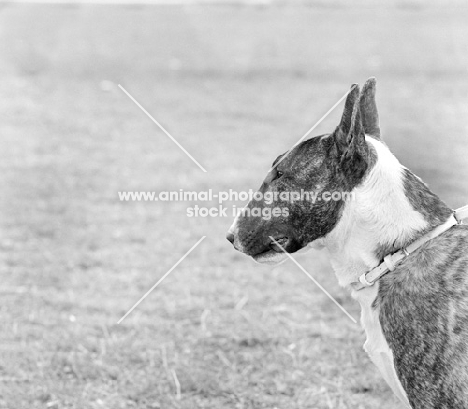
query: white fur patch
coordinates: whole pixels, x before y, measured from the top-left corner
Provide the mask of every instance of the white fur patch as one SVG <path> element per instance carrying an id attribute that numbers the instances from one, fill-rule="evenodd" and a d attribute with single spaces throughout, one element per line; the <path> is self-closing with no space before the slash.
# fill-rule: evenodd
<path id="1" fill-rule="evenodd" d="M 379 318 L 379 313 L 378 309 L 373 309 L 372 304 L 376 297 L 378 292 L 378 281 L 374 286 L 363 290 L 359 292 L 359 297 L 356 297 L 361 305 L 361 323 L 365 330 L 367 338 L 363 348 L 368 354 L 374 364 L 377 366 L 383 377 L 394 393 L 407 408 L 411 409 L 407 396 L 398 378 L 394 365 L 394 361 L 393 354 L 383 334 Z"/>
<path id="2" fill-rule="evenodd" d="M 346 202 L 342 215 L 337 225 L 333 230 L 324 240 L 325 245 L 331 253 L 331 261 L 337 275 L 340 285 L 345 286 L 358 279 L 359 275 L 377 266 L 380 262 L 375 255 L 375 250 L 383 246 L 394 245 L 398 248 L 408 241 L 414 233 L 422 230 L 428 225 L 422 214 L 414 210 L 405 194 L 403 180 L 403 172 L 404 168 L 384 144 L 371 138 L 367 138 L 368 143 L 375 149 L 378 157 L 375 165 L 361 185 L 354 189 L 354 200 Z"/>

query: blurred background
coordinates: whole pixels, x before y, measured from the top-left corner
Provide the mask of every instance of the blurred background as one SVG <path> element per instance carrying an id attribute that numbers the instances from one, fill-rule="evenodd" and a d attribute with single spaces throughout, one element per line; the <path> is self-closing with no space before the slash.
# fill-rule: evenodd
<path id="1" fill-rule="evenodd" d="M 118 191 L 208 190 L 257 189 L 275 157 L 293 145 L 354 83 L 376 75 L 383 138 L 400 160 L 428 183 L 453 208 L 468 203 L 468 25 L 467 2 L 399 0 L 385 2 L 363 1 L 234 1 L 180 1 L 161 4 L 30 4 L 0 1 L 0 408 L 217 408 L 317 408 L 396 409 L 400 406 L 362 349 L 365 335 L 290 262 L 271 269 L 234 251 L 224 236 L 233 218 L 188 218 L 184 202 L 120 202 Z M 296 258 L 357 319 L 360 308 L 338 285 L 325 254 L 311 253 Z M 116 85 L 121 84 L 209 171 L 205 174 L 168 139 Z M 118 326 L 117 320 L 204 234 L 205 239 L 142 304 Z M 340 119 L 341 105 L 313 133 L 331 132 Z"/>

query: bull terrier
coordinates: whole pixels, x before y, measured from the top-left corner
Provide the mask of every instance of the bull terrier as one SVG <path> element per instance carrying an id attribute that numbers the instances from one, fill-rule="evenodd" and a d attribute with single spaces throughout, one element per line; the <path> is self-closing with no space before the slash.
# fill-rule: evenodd
<path id="1" fill-rule="evenodd" d="M 234 222 L 226 236 L 235 248 L 261 263 L 277 264 L 289 258 L 287 254 L 310 248 L 327 249 L 339 284 L 349 289 L 361 307 L 361 322 L 367 337 L 364 348 L 380 370 L 384 378 L 405 407 L 417 409 L 455 409 L 468 408 L 468 227 L 461 225 L 461 219 L 467 216 L 467 208 L 454 212 L 415 175 L 398 161 L 381 138 L 379 119 L 375 98 L 375 78 L 369 78 L 361 91 L 355 83 L 347 96 L 341 120 L 334 132 L 308 139 L 276 159 L 259 189 L 264 198 L 254 197 Z M 351 200 L 282 200 L 282 192 L 313 192 L 315 199 L 328 192 L 352 192 Z M 264 209 L 283 209 L 286 205 L 288 212 L 276 212 L 276 217 L 261 217 Z"/>

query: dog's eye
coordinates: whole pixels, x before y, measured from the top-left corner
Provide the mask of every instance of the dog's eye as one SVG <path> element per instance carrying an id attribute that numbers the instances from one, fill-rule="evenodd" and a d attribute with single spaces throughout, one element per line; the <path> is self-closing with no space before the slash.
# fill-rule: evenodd
<path id="1" fill-rule="evenodd" d="M 283 176 L 283 172 L 277 170 L 276 173 L 275 177 L 272 179 L 274 180 L 278 179 Z"/>

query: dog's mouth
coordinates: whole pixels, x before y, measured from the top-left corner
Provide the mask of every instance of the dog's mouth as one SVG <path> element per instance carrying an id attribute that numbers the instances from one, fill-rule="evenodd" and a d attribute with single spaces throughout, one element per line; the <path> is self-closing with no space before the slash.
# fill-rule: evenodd
<path id="1" fill-rule="evenodd" d="M 269 249 L 278 253 L 283 253 L 285 252 L 287 247 L 291 240 L 287 237 L 282 237 L 274 238 L 270 237 L 271 241 L 269 245 Z"/>
<path id="2" fill-rule="evenodd" d="M 271 240 L 267 247 L 263 251 L 251 256 L 257 262 L 267 264 L 279 264 L 287 258 L 287 247 L 291 241 L 288 237 L 280 237 L 276 238 L 271 238 Z"/>

